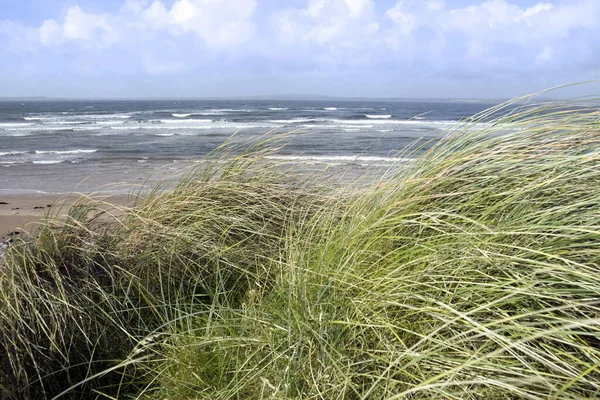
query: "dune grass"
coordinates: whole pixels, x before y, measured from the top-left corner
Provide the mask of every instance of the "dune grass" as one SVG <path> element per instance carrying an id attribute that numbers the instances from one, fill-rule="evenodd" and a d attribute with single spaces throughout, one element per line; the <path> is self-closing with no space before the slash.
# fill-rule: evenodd
<path id="1" fill-rule="evenodd" d="M 10 248 L 0 274 L 0 386 L 3 398 L 30 398 L 267 399 L 329 399 L 598 398 L 600 387 L 600 111 L 580 104 L 526 105 L 516 101 L 485 112 L 459 125 L 431 143 L 417 143 L 404 153 L 420 154 L 410 163 L 398 164 L 367 184 L 357 178 L 341 185 L 322 174 L 306 176 L 264 160 L 271 144 L 234 155 L 226 152 L 183 176 L 176 186 L 160 185 L 126 206 L 99 204 L 85 199 L 71 207 L 70 217 L 60 232 L 43 225 L 36 240 L 19 242 Z"/>

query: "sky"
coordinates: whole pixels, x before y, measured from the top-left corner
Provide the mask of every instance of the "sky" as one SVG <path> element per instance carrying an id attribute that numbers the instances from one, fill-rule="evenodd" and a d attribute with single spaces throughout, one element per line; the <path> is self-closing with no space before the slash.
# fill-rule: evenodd
<path id="1" fill-rule="evenodd" d="M 220 97 L 286 95 L 290 94 L 352 97 L 455 98 L 498 98 L 518 96 L 563 84 L 600 79 L 600 0 L 203 0 L 0 0 L 0 97 L 35 96 L 102 98 Z M 587 90 L 578 86 L 572 90 L 575 95 Z"/>

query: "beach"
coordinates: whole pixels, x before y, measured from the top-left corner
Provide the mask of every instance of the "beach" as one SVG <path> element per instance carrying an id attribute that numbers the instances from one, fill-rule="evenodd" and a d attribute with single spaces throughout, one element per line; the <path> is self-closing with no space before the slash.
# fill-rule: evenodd
<path id="1" fill-rule="evenodd" d="M 101 206 L 106 203 L 110 209 L 113 204 L 117 207 L 128 204 L 134 197 L 129 195 L 119 194 L 108 195 L 98 193 L 90 196 L 82 194 L 70 194 L 63 195 L 8 195 L 0 196 L 0 243 L 4 243 L 18 232 L 17 236 L 23 238 L 35 236 L 42 220 L 49 216 L 59 227 L 64 220 L 70 208 L 76 201 L 89 199 Z M 111 212 L 119 214 L 120 210 Z"/>
<path id="2" fill-rule="evenodd" d="M 20 232 L 20 234 L 26 234 L 35 232 L 39 222 L 46 212 L 50 210 L 52 204 L 58 204 L 57 201 L 64 202 L 64 206 L 61 211 L 66 212 L 69 206 L 75 199 L 75 197 L 69 197 L 63 198 L 53 195 L 8 195 L 0 197 L 0 241 L 4 241 L 8 239 L 11 232 Z"/>

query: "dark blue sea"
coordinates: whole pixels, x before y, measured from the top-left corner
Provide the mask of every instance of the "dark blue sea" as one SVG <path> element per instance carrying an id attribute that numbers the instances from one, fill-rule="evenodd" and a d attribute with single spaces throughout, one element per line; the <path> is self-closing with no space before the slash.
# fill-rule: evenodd
<path id="1" fill-rule="evenodd" d="M 334 100 L 302 101 L 249 100 L 231 101 L 218 100 L 160 101 L 66 101 L 0 101 L 0 194 L 39 193 L 59 193 L 96 189 L 104 183 L 129 182 L 143 180 L 157 169 L 171 169 L 202 158 L 234 134 L 242 140 L 251 140 L 267 133 L 274 136 L 295 132 L 281 141 L 284 145 L 271 159 L 302 164 L 342 165 L 356 163 L 362 165 L 394 163 L 403 148 L 420 138 L 434 138 L 453 126 L 459 121 L 494 105 L 490 103 L 461 101 L 349 101 Z"/>

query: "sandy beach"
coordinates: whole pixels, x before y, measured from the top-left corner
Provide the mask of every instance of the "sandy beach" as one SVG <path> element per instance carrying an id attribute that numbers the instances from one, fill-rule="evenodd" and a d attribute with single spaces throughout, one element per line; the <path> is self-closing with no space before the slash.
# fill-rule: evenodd
<path id="1" fill-rule="evenodd" d="M 17 231 L 25 234 L 34 232 L 42 216 L 51 209 L 51 205 L 56 204 L 60 204 L 64 201 L 67 205 L 72 203 L 76 197 L 62 197 L 55 195 L 45 195 L 41 196 L 29 195 L 9 195 L 0 197 L 0 241 L 8 240 L 8 234 Z M 63 207 L 65 213 L 68 207 Z"/>
<path id="2" fill-rule="evenodd" d="M 0 243 L 4 242 L 9 239 L 11 232 L 19 232 L 19 235 L 29 236 L 34 234 L 43 216 L 48 213 L 59 220 L 67 213 L 69 208 L 75 201 L 82 197 L 77 195 L 6 195 L 0 197 Z M 102 196 L 93 198 L 101 201 L 105 200 L 110 203 L 121 204 L 125 204 L 130 196 L 122 195 L 116 195 L 112 196 Z"/>

